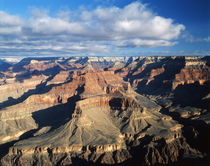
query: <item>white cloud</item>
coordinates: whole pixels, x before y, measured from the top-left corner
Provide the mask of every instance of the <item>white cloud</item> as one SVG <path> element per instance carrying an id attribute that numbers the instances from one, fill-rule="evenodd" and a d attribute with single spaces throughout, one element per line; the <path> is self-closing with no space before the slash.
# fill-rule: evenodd
<path id="1" fill-rule="evenodd" d="M 181 24 L 175 24 L 172 19 L 159 16 L 155 14 L 143 4 L 139 2 L 135 2 L 128 5 L 123 8 L 113 7 L 106 7 L 108 8 L 99 7 L 93 10 L 89 11 L 83 8 L 76 11 L 61 11 L 53 16 L 49 15 L 47 10 L 41 11 L 37 9 L 33 9 L 30 18 L 26 20 L 19 17 L 0 11 L 0 35 L 0 47 L 6 52 L 18 50 L 24 52 L 24 50 L 35 50 L 44 51 L 48 50 L 49 52 L 58 51 L 65 52 L 72 51 L 80 53 L 80 51 L 86 51 L 90 53 L 99 52 L 109 52 L 111 47 L 126 47 L 130 48 L 168 46 L 172 46 L 177 43 L 175 40 L 179 37 L 180 33 L 186 28 Z M 6 35 L 8 37 L 1 37 Z"/>
<path id="2" fill-rule="evenodd" d="M 210 42 L 210 36 L 203 38 L 195 38 L 194 36 L 190 35 L 185 35 L 187 36 L 183 36 L 185 37 L 187 42 L 195 43 L 196 42 Z"/>
<path id="3" fill-rule="evenodd" d="M 115 45 L 119 47 L 124 47 L 128 48 L 128 47 L 132 48 L 136 47 L 140 48 L 138 47 L 143 47 L 148 48 L 158 46 L 172 46 L 178 43 L 176 42 L 172 42 L 164 40 L 147 40 L 137 39 L 134 39 L 130 40 L 124 40 L 117 42 L 115 42 Z"/>
<path id="4" fill-rule="evenodd" d="M 30 19 L 29 24 L 31 25 L 27 28 L 30 28 L 33 34 L 34 33 L 38 33 L 42 35 L 61 35 L 76 34 L 80 34 L 83 30 L 83 29 L 80 24 L 79 24 L 75 22 L 68 22 L 59 18 L 54 18 L 47 16 L 46 17 L 38 18 L 34 18 Z"/>
<path id="5" fill-rule="evenodd" d="M 6 12 L 0 11 L 0 35 L 4 35 L 17 34 L 21 32 L 21 27 L 22 27 L 24 22 L 20 17 L 7 14 Z"/>
<path id="6" fill-rule="evenodd" d="M 21 25 L 23 21 L 22 20 L 20 17 L 7 14 L 6 12 L 0 11 L 0 19 L 1 17 L 0 22 L 0 26 L 14 26 Z"/>

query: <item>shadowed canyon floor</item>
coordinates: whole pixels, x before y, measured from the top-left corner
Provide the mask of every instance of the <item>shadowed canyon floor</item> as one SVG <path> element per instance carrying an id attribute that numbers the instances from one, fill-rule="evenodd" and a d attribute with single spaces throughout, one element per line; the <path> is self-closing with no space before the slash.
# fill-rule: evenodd
<path id="1" fill-rule="evenodd" d="M 210 156 L 210 65 L 210 57 L 204 57 L 87 57 L 56 58 L 26 58 L 17 63 L 9 63 L 2 60 L 0 67 L 0 165 L 4 166 L 17 165 L 27 165 L 31 166 L 46 165 L 52 166 L 57 165 L 143 165 L 149 166 L 158 165 L 208 165 Z"/>

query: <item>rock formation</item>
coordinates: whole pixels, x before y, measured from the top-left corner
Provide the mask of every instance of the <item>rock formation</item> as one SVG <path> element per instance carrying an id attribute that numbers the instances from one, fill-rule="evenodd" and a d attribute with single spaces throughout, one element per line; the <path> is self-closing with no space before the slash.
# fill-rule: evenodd
<path id="1" fill-rule="evenodd" d="M 0 98 L 0 162 L 2 166 L 11 165 L 97 165 L 105 164 L 134 165 L 165 165 L 170 164 L 179 165 L 196 164 L 207 165 L 210 152 L 210 135 L 209 120 L 210 90 L 209 83 L 210 71 L 208 58 L 204 57 L 135 57 L 131 58 L 125 57 L 114 58 L 106 57 L 71 57 L 69 58 L 27 58 L 16 64 L 12 64 L 7 70 L 0 71 L 9 77 L 2 77 L 0 87 L 1 91 Z"/>

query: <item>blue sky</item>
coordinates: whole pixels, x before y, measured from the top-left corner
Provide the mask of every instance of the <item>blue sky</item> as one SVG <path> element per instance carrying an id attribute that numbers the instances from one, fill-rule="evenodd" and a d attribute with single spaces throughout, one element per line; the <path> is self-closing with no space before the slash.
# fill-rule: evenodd
<path id="1" fill-rule="evenodd" d="M 111 56 L 154 55 L 210 55 L 210 4 L 209 0 L 141 0 L 139 1 L 129 0 L 38 0 L 0 0 L 0 56 L 58 56 L 89 55 L 102 56 L 107 55 Z"/>

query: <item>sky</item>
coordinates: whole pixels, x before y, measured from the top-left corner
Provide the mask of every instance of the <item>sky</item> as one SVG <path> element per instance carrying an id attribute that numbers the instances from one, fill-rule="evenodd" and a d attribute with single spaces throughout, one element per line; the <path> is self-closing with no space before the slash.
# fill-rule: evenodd
<path id="1" fill-rule="evenodd" d="M 0 0 L 0 57 L 21 56 L 152 56 L 159 55 L 163 56 L 178 55 L 198 55 L 196 56 L 210 55 L 210 0 L 115 0 Z"/>

